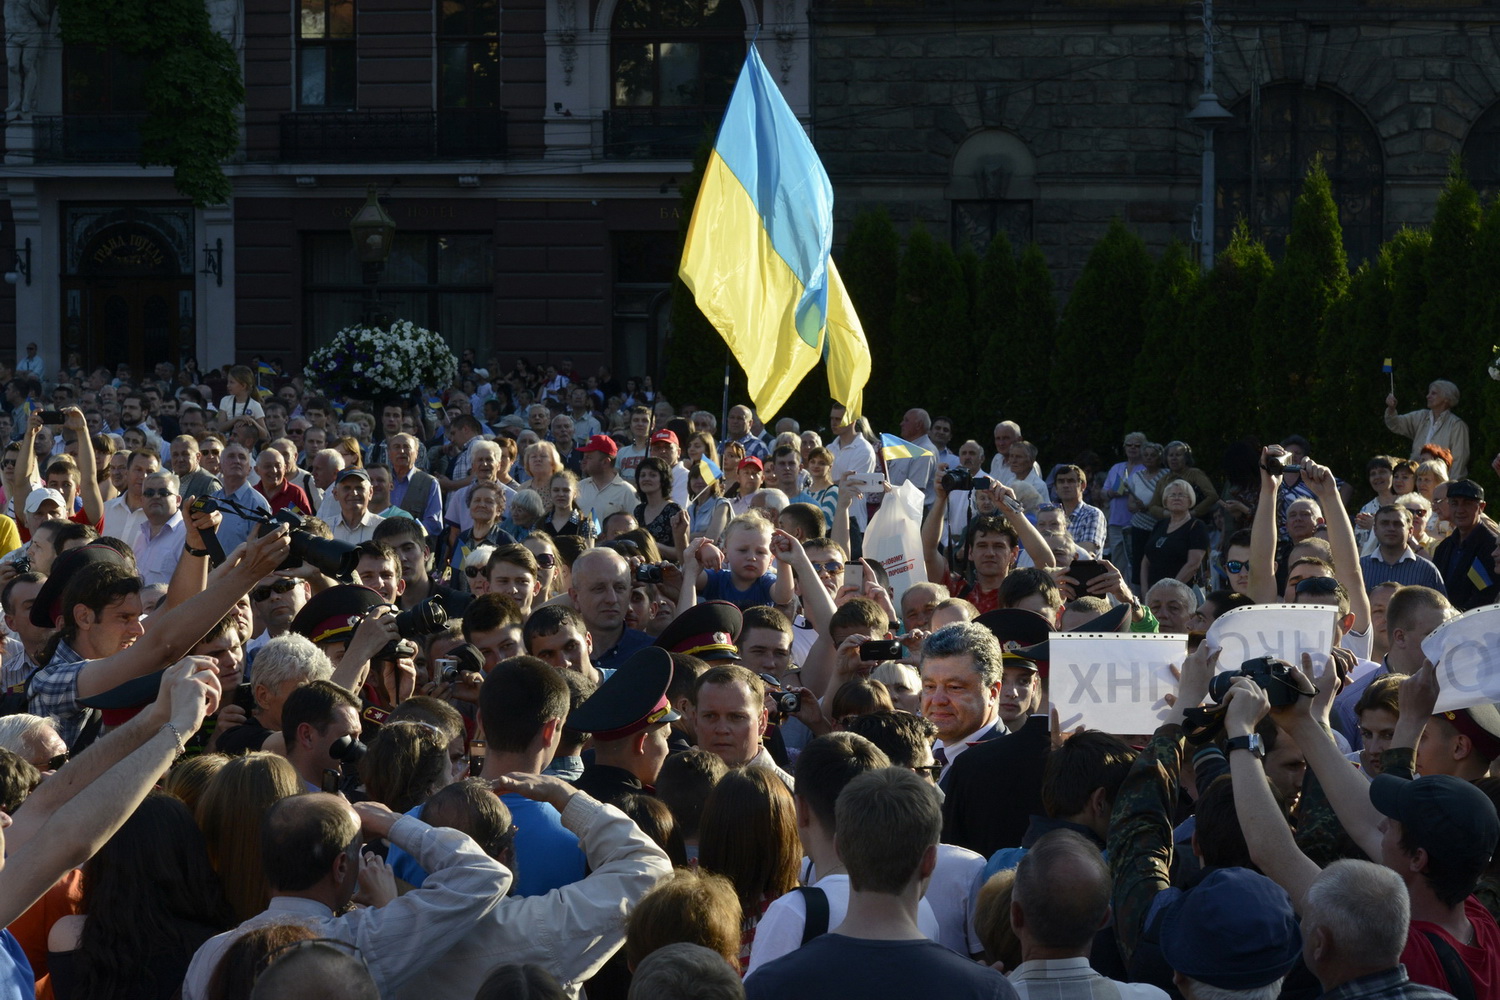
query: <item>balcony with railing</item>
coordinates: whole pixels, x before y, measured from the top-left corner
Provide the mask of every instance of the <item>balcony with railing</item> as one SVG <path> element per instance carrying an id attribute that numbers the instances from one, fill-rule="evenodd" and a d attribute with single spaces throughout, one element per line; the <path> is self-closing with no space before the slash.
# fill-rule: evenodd
<path id="1" fill-rule="evenodd" d="M 639 107 L 635 108 L 616 108 L 603 113 L 604 157 L 612 159 L 690 159 L 704 141 L 712 141 L 722 115 L 722 109 L 658 107 Z"/>
<path id="2" fill-rule="evenodd" d="M 37 115 L 32 118 L 34 156 L 37 162 L 58 163 L 136 163 L 140 154 L 140 127 L 146 116 L 141 113 L 127 114 L 91 114 Z"/>
<path id="3" fill-rule="evenodd" d="M 283 113 L 280 117 L 280 154 L 282 161 L 305 162 L 367 162 L 420 161 L 450 159 L 503 159 L 507 154 L 507 116 L 503 109 L 445 109 L 437 111 L 423 110 L 308 111 Z"/>

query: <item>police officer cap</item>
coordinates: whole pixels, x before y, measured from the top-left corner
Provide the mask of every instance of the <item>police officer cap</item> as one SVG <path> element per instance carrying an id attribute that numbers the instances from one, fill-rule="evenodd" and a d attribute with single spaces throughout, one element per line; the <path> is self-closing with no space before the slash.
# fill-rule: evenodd
<path id="1" fill-rule="evenodd" d="M 737 642 L 743 627 L 742 611 L 736 606 L 724 601 L 713 601 L 696 605 L 683 612 L 664 629 L 654 645 L 666 651 L 692 655 L 709 662 L 737 662 L 739 658 Z"/>
<path id="2" fill-rule="evenodd" d="M 658 724 L 676 721 L 682 717 L 671 709 L 666 693 L 671 680 L 673 667 L 669 654 L 658 647 L 645 647 L 630 657 L 628 661 L 598 687 L 594 694 L 569 715 L 566 725 L 571 729 L 591 734 L 597 742 L 623 739 Z"/>
<path id="3" fill-rule="evenodd" d="M 290 631 L 304 636 L 316 644 L 337 641 L 348 642 L 359 620 L 372 610 L 385 604 L 384 598 L 372 589 L 356 585 L 339 585 L 323 591 L 311 598 L 293 620 Z"/>

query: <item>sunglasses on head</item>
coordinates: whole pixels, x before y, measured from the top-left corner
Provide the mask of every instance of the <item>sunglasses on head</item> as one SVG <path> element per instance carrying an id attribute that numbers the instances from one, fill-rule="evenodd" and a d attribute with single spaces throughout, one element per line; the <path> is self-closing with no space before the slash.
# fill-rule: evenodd
<path id="1" fill-rule="evenodd" d="M 297 580 L 283 579 L 268 585 L 260 586 L 251 591 L 250 595 L 253 601 L 260 602 L 267 600 L 274 594 L 284 594 L 293 589 L 297 584 Z"/>
<path id="2" fill-rule="evenodd" d="M 1058 511 L 1063 509 L 1060 504 L 1048 503 L 1042 503 L 1037 509 L 1039 513 Z"/>

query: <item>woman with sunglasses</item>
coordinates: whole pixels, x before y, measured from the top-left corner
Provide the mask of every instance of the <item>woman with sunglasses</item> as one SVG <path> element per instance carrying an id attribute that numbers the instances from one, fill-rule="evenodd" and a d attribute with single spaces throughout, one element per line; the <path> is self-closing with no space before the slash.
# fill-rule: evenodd
<path id="1" fill-rule="evenodd" d="M 467 557 L 480 545 L 500 546 L 514 544 L 516 540 L 500 526 L 505 505 L 499 483 L 478 481 L 468 491 L 468 511 L 471 521 L 470 526 L 459 533 L 453 548 L 451 562 L 454 571 L 453 578 L 455 588 L 464 591 L 470 590 L 470 580 L 464 568 Z"/>
<path id="2" fill-rule="evenodd" d="M 567 567 L 552 536 L 544 532 L 532 532 L 520 543 L 534 554 L 538 568 L 538 581 L 541 585 L 544 601 L 565 592 L 568 588 Z"/>

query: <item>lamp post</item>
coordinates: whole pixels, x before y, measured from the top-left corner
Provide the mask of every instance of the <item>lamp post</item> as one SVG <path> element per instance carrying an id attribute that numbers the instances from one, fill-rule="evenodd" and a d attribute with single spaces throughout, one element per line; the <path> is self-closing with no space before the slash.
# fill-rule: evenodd
<path id="1" fill-rule="evenodd" d="M 1215 228 L 1216 170 L 1214 147 L 1214 130 L 1216 126 L 1234 120 L 1234 116 L 1220 104 L 1214 89 L 1213 0 L 1204 0 L 1203 21 L 1203 89 L 1195 106 L 1185 117 L 1204 131 L 1202 159 L 1202 186 L 1198 217 L 1201 267 L 1206 270 L 1213 268 L 1215 258 L 1214 241 Z"/>
<path id="2" fill-rule="evenodd" d="M 369 326 L 389 326 L 388 315 L 378 300 L 378 285 L 393 244 L 396 224 L 379 203 L 375 185 L 369 184 L 366 202 L 351 220 L 350 231 L 356 256 L 362 267 L 362 274 L 365 287 L 363 322 Z"/>

